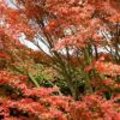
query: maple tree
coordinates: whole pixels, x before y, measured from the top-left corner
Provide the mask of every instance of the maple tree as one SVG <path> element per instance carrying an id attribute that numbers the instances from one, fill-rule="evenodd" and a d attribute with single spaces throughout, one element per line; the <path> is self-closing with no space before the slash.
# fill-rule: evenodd
<path id="1" fill-rule="evenodd" d="M 85 88 L 86 92 L 92 92 L 91 81 L 92 77 L 94 78 L 95 76 L 88 73 L 84 70 L 95 61 L 99 60 L 99 49 L 103 48 L 108 51 L 108 56 L 111 56 L 111 60 L 119 64 L 120 57 L 119 48 L 119 6 L 118 1 L 109 0 L 100 2 L 96 0 L 91 1 L 87 0 L 84 1 L 80 0 L 63 1 L 63 0 L 58 1 L 44 0 L 33 1 L 29 0 L 26 1 L 22 0 L 18 0 L 14 3 L 18 10 L 11 10 L 7 9 L 6 18 L 7 20 L 7 14 L 9 17 L 8 23 L 12 25 L 16 29 L 18 33 L 16 34 L 11 34 L 13 37 L 21 32 L 25 32 L 24 33 L 28 39 L 35 38 L 39 40 L 37 41 L 42 41 L 49 49 L 50 55 L 46 55 L 44 51 L 42 51 L 50 65 L 56 69 L 63 77 L 65 81 L 69 87 L 72 95 L 76 98 L 79 96 L 79 84 L 85 84 Z M 34 40 L 32 40 L 35 45 L 41 50 L 41 47 L 38 42 L 34 42 Z M 24 25 L 24 29 L 16 28 L 16 26 L 19 27 L 18 25 Z M 44 58 L 42 62 L 48 64 Z M 42 57 L 37 61 L 41 62 Z M 14 14 L 14 20 L 12 17 Z M 108 35 L 104 34 L 108 32 Z M 12 32 L 13 29 L 10 28 Z M 108 37 L 111 36 L 111 38 Z"/>
<path id="2" fill-rule="evenodd" d="M 35 83 L 38 88 L 34 90 L 30 87 L 28 91 L 28 89 L 25 82 L 24 86 L 22 83 L 22 89 L 24 88 L 22 97 L 23 101 L 18 101 L 14 102 L 10 100 L 10 102 L 7 99 L 7 109 L 10 108 L 10 103 L 15 106 L 18 104 L 17 111 L 20 111 L 23 117 L 24 105 L 29 112 L 29 117 L 31 117 L 31 113 L 35 115 L 34 106 L 35 105 L 40 104 L 40 110 L 42 110 L 43 118 L 39 117 L 41 111 L 38 110 L 37 119 L 48 119 L 48 117 L 52 119 L 79 120 L 92 120 L 101 119 L 120 120 L 119 108 L 120 76 L 120 9 L 120 5 L 119 0 L 52 0 L 19 0 L 11 1 L 14 6 L 13 8 L 8 6 L 5 0 L 0 0 L 0 19 L 4 24 L 1 25 L 0 32 L 0 38 L 1 42 L 4 41 L 1 45 L 2 51 L 0 55 L 1 58 L 10 59 L 7 55 L 6 49 L 13 50 L 13 46 L 21 47 L 21 54 L 25 50 L 18 40 L 24 33 L 25 38 L 38 47 L 40 51 L 32 51 L 27 55 L 28 59 L 33 58 L 36 63 L 40 63 L 50 67 L 55 70 L 56 70 L 62 81 L 66 83 L 69 89 L 72 96 L 69 108 L 66 109 L 69 111 L 56 109 L 59 105 L 59 100 L 63 100 L 61 104 L 68 104 L 69 97 L 65 97 L 65 102 L 60 95 L 54 97 L 47 94 L 49 88 L 45 88 L 43 89 Z M 52 102 L 51 109 L 45 108 L 39 102 L 32 98 L 33 99 L 29 101 L 34 104 L 33 106 L 27 106 L 26 103 L 27 102 L 26 97 L 28 98 L 32 95 L 36 96 L 40 93 L 39 89 L 43 91 L 43 93 L 48 95 L 47 98 L 42 94 L 42 98 Z M 49 54 L 44 51 L 39 43 L 39 41 L 43 43 L 47 46 L 49 50 Z M 1 83 L 4 84 L 4 80 L 6 80 L 5 84 L 9 84 L 9 77 L 5 77 L 7 79 L 1 79 Z M 21 90 L 21 84 L 10 84 L 13 88 L 20 87 Z M 11 58 L 13 58 L 13 54 L 10 54 Z M 80 101 L 76 102 L 72 99 L 78 100 Z M 46 111 L 47 115 L 44 115 L 44 111 Z M 18 50 L 16 54 L 20 55 Z M 53 104 L 56 104 L 55 109 Z M 54 102 L 55 98 L 58 99 Z M 27 71 L 29 67 L 29 63 L 27 69 Z M 57 119 L 55 117 L 57 113 Z M 35 117 L 30 119 L 36 119 Z M 5 109 L 3 104 L 4 107 L 0 109 Z M 4 76 L 3 73 L 0 74 Z M 53 90 L 52 88 L 49 89 Z"/>

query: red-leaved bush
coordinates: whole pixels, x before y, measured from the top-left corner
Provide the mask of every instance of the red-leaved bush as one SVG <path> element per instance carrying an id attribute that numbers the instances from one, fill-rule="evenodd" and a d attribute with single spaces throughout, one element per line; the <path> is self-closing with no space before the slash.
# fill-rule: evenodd
<path id="1" fill-rule="evenodd" d="M 120 111 L 119 102 L 120 96 L 114 96 L 111 100 L 107 100 L 102 96 L 98 93 L 95 93 L 91 95 L 87 95 L 83 97 L 82 98 L 82 99 L 78 101 L 74 101 L 72 97 L 66 97 L 61 94 L 59 94 L 59 89 L 56 87 L 51 88 L 47 88 L 39 87 L 41 88 L 36 88 L 28 84 L 27 83 L 27 77 L 23 76 L 17 76 L 11 73 L 4 71 L 0 71 L 0 90 L 1 88 L 0 97 L 0 119 L 7 120 L 29 120 L 27 119 L 34 120 L 120 120 L 120 116 L 119 109 Z"/>

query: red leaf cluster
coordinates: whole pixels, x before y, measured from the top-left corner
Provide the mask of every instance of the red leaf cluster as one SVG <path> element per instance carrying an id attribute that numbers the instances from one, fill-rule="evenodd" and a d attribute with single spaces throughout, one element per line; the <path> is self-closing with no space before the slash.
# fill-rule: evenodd
<path id="1" fill-rule="evenodd" d="M 6 120 L 28 120 L 26 119 L 34 120 L 38 119 L 39 120 L 55 120 L 53 119 L 60 120 L 98 120 L 96 119 L 106 120 L 110 119 L 111 120 L 120 120 L 119 105 L 120 104 L 116 102 L 119 100 L 119 96 L 114 97 L 113 99 L 109 100 L 104 99 L 102 96 L 96 94 L 88 95 L 83 97 L 82 100 L 76 101 L 74 101 L 71 97 L 67 97 L 59 95 L 58 93 L 58 89 L 54 88 L 45 88 L 39 87 L 41 88 L 35 88 L 27 84 L 27 78 L 24 76 L 17 76 L 5 71 L 1 71 L 0 74 L 0 84 L 2 92 L 0 94 L 2 94 L 0 98 L 0 118 Z"/>

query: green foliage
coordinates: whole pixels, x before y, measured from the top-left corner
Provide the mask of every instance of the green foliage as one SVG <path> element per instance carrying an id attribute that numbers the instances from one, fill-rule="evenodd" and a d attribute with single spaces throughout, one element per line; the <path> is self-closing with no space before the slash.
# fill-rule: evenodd
<path id="1" fill-rule="evenodd" d="M 50 79 L 49 75 L 44 74 L 40 73 L 39 75 L 35 75 L 34 77 L 37 82 L 37 84 L 38 82 L 40 86 L 48 87 L 52 87 L 53 85 L 53 84 Z"/>

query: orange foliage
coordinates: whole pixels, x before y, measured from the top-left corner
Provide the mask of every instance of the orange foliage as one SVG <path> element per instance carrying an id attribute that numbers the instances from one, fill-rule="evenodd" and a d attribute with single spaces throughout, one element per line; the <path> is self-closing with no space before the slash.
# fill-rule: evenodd
<path id="1" fill-rule="evenodd" d="M 4 23 L 0 29 L 0 41 L 2 42 L 4 49 L 8 49 L 8 51 L 14 48 L 14 43 L 18 40 L 23 32 L 28 40 L 31 40 L 41 51 L 41 46 L 35 43 L 34 39 L 44 43 L 48 48 L 50 52 L 50 55 L 46 54 L 46 51 L 31 52 L 26 55 L 30 57 L 33 57 L 35 61 L 39 62 L 43 62 L 47 65 L 52 65 L 53 69 L 54 67 L 64 79 L 70 90 L 72 96 L 76 99 L 83 98 L 80 96 L 96 93 L 100 93 L 104 90 L 104 86 L 106 92 L 111 94 L 110 101 L 105 102 L 103 98 L 103 100 L 100 99 L 107 94 L 104 91 L 98 98 L 97 96 L 85 97 L 85 103 L 80 101 L 80 106 L 74 105 L 78 109 L 73 110 L 73 120 L 79 120 L 80 115 L 86 120 L 93 120 L 97 118 L 101 119 L 110 120 L 116 120 L 115 116 L 119 119 L 120 114 L 113 111 L 114 106 L 112 97 L 119 93 L 120 89 L 119 87 L 120 75 L 120 24 L 119 26 L 120 18 L 120 7 L 119 0 L 55 0 L 16 0 L 16 5 L 18 5 L 18 8 L 14 9 L 7 6 L 4 1 L 0 1 L 0 18 Z M 92 109 L 91 104 L 96 106 L 96 102 L 98 106 L 95 109 L 95 117 L 90 117 L 93 115 L 94 109 Z M 107 51 L 106 56 L 102 56 L 100 50 L 102 49 Z M 81 83 L 83 86 L 83 93 L 80 92 Z M 112 89 L 111 85 L 115 86 L 112 88 L 118 89 L 118 93 Z M 61 113 L 56 113 L 55 111 L 54 115 L 61 115 Z M 31 90 L 27 90 L 27 94 L 31 93 Z M 89 98 L 93 102 L 89 104 Z M 35 95 L 37 90 L 33 91 L 32 91 Z M 54 113 L 51 109 L 50 113 Z M 24 61 L 24 56 L 21 55 L 23 59 Z M 46 90 L 42 90 L 45 92 L 46 95 Z M 23 48 L 25 47 L 21 46 L 22 50 Z M 110 106 L 112 102 L 113 106 Z M 110 108 L 110 111 L 106 108 Z M 83 112 L 80 110 L 83 109 Z M 62 120 L 62 118 L 59 119 Z"/>

